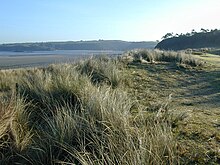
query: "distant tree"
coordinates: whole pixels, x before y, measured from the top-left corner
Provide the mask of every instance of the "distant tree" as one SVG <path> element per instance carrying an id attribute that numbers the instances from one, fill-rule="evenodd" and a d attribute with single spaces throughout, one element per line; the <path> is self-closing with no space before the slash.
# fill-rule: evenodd
<path id="1" fill-rule="evenodd" d="M 165 39 L 173 37 L 173 31 L 172 33 L 168 33 L 163 36 L 162 39 Z"/>
<path id="2" fill-rule="evenodd" d="M 195 35 L 197 33 L 194 28 L 193 30 L 192 28 L 191 35 Z"/>
<path id="3" fill-rule="evenodd" d="M 188 32 L 186 34 L 184 34 L 188 37 L 192 35 Z"/>
<path id="4" fill-rule="evenodd" d="M 207 29 L 201 28 L 201 32 L 203 33 L 207 33 L 209 31 Z"/>
<path id="5" fill-rule="evenodd" d="M 175 37 L 179 37 L 179 34 L 177 33 L 176 32 Z"/>
<path id="6" fill-rule="evenodd" d="M 211 32 L 215 32 L 219 30 L 217 29 L 212 29 Z"/>
<path id="7" fill-rule="evenodd" d="M 182 33 L 178 35 L 180 36 L 178 37 L 182 37 L 186 35 Z"/>

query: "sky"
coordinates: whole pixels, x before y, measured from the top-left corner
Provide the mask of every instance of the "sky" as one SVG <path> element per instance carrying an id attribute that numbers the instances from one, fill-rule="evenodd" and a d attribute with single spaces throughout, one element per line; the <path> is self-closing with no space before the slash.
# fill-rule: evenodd
<path id="1" fill-rule="evenodd" d="M 199 32 L 201 28 L 208 29 L 220 29 L 220 0 L 0 0 L 0 43 L 31 42 L 63 41 L 96 40 L 102 39 L 107 40 L 143 41 L 152 41 L 161 40 L 162 36 L 169 32 L 173 32 L 175 34 L 190 32 L 194 29 Z"/>

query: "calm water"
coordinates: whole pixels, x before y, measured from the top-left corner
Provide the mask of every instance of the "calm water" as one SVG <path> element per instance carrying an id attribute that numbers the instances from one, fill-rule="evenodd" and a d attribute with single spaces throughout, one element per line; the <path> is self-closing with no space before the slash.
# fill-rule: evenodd
<path id="1" fill-rule="evenodd" d="M 29 67 L 46 66 L 53 63 L 70 62 L 78 60 L 84 58 L 91 57 L 89 56 L 106 55 L 115 56 L 119 55 L 123 53 L 122 51 L 113 51 L 109 50 L 109 51 L 79 50 L 58 50 L 56 51 L 43 51 L 23 52 L 1 52 L 0 50 L 0 69 L 16 68 L 25 67 Z"/>
<path id="2" fill-rule="evenodd" d="M 69 56 L 90 55 L 98 55 L 103 54 L 112 55 L 124 53 L 122 51 L 118 51 L 104 50 L 56 50 L 54 51 L 40 51 L 24 52 L 8 52 L 0 51 L 0 56 L 7 56 L 11 57 L 16 56 L 30 56 L 53 55 Z"/>

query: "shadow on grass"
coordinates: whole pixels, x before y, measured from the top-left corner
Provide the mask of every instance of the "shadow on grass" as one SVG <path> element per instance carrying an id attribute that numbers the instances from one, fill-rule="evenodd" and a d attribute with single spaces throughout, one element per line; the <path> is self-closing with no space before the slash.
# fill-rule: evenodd
<path id="1" fill-rule="evenodd" d="M 174 97 L 180 99 L 187 99 L 190 101 L 189 105 L 200 104 L 206 104 L 216 106 L 220 105 L 220 70 L 218 69 L 214 70 L 198 68 L 185 68 L 177 65 L 173 63 L 148 64 L 147 64 L 135 63 L 130 63 L 128 67 L 143 70 L 147 70 L 146 75 L 152 77 L 158 81 L 157 88 L 162 91 L 166 90 L 174 93 Z M 182 94 L 179 92 L 182 91 Z"/>
<path id="2" fill-rule="evenodd" d="M 188 88 L 188 94 L 184 97 L 197 97 L 202 99 L 197 99 L 197 101 L 195 101 L 195 103 L 200 104 L 212 104 L 219 105 L 220 103 L 220 71 L 216 70 L 217 71 L 206 71 L 197 75 L 197 76 L 193 82 L 194 83 L 189 84 L 187 90 Z M 204 98 L 206 99 L 203 99 Z"/>

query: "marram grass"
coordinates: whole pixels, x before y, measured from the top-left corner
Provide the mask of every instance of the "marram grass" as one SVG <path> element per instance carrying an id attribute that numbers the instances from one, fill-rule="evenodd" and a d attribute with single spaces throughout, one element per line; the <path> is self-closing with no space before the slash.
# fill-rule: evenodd
<path id="1" fill-rule="evenodd" d="M 135 105 L 137 102 L 127 95 L 126 91 L 123 87 L 123 66 L 118 60 L 106 58 L 94 58 L 74 64 L 66 64 L 52 65 L 45 69 L 22 70 L 15 74 L 5 73 L 11 76 L 10 84 L 6 89 L 5 85 L 0 86 L 2 91 L 0 103 L 0 164 L 97 164 L 117 164 L 121 165 L 128 164 L 133 165 L 146 164 L 178 164 L 178 156 L 176 150 L 177 145 L 175 139 L 172 134 L 171 127 L 168 120 L 158 120 L 156 117 L 149 121 L 145 116 L 145 111 L 141 106 Z M 1 74 L 1 83 L 8 82 Z M 137 113 L 131 114 L 133 107 L 137 108 Z"/>
<path id="2" fill-rule="evenodd" d="M 175 63 L 179 65 L 186 65 L 191 67 L 195 67 L 204 65 L 204 62 L 201 60 L 195 57 L 191 54 L 188 54 L 182 51 L 177 52 L 173 51 L 152 50 L 142 49 L 136 49 L 138 50 L 133 50 L 128 52 L 124 54 L 123 58 L 129 60 L 131 60 L 135 62 L 146 63 L 151 63 L 168 62 Z"/>

